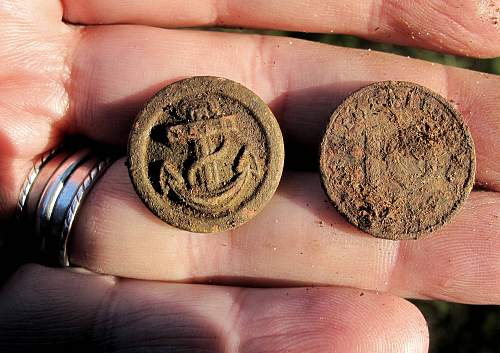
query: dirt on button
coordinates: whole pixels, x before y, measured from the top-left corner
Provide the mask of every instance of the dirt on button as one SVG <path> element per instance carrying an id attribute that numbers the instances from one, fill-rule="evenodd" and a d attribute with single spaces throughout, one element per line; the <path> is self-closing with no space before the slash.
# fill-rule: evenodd
<path id="1" fill-rule="evenodd" d="M 251 91 L 236 82 L 216 77 L 194 77 L 171 84 L 160 91 L 145 105 L 137 117 L 129 138 L 128 166 L 132 182 L 141 199 L 151 211 L 167 223 L 179 228 L 196 232 L 218 232 L 241 225 L 257 214 L 271 198 L 279 183 L 283 167 L 284 153 L 283 139 L 277 121 L 265 103 Z"/>
<path id="2" fill-rule="evenodd" d="M 333 204 L 352 224 L 375 236 L 388 239 L 415 239 L 444 225 L 464 203 L 474 184 L 475 168 L 475 149 L 469 130 L 459 113 L 442 97 L 423 87 L 413 83 L 389 81 L 372 84 L 351 95 L 334 112 L 327 127 L 321 146 L 320 157 L 320 169 L 323 187 Z"/>

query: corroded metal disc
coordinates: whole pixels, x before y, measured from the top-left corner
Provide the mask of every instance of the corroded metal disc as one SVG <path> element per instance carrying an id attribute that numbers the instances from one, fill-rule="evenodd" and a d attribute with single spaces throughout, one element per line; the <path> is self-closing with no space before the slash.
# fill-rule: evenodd
<path id="1" fill-rule="evenodd" d="M 147 103 L 136 119 L 129 138 L 128 155 L 129 173 L 133 184 L 141 199 L 152 212 L 166 222 L 178 228 L 196 232 L 216 232 L 239 226 L 257 214 L 271 198 L 279 183 L 283 167 L 284 157 L 283 139 L 278 123 L 267 105 L 255 94 L 240 84 L 226 79 L 213 77 L 194 77 L 173 83 L 160 91 Z"/>
<path id="2" fill-rule="evenodd" d="M 323 187 L 336 208 L 353 224 L 374 236 L 390 239 L 415 239 L 444 225 L 465 201 L 473 186 L 475 173 L 475 149 L 469 130 L 459 113 L 442 97 L 423 87 L 412 83 L 391 81 L 372 84 L 356 92 L 345 100 L 332 115 L 321 145 L 320 158 L 320 168 Z"/>

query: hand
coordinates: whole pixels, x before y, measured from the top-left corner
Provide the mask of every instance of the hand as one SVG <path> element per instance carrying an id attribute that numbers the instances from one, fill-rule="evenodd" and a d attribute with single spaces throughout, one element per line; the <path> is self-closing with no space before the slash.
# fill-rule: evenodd
<path id="1" fill-rule="evenodd" d="M 315 172 L 287 171 L 273 200 L 257 218 L 232 232 L 208 235 L 191 234 L 171 228 L 154 217 L 142 204 L 131 186 L 123 159 L 114 164 L 93 189 L 80 212 L 71 239 L 71 263 L 103 275 L 76 269 L 52 269 L 30 264 L 18 270 L 0 291 L 0 350 L 27 352 L 54 345 L 54 351 L 153 351 L 426 352 L 428 343 L 427 330 L 420 312 L 401 297 L 432 298 L 470 303 L 500 303 L 500 106 L 500 78 L 391 55 L 323 45 L 288 38 L 154 28 L 208 25 L 224 25 L 354 34 L 373 39 L 480 57 L 500 55 L 500 39 L 498 2 L 447 1 L 307 1 L 247 1 L 215 1 L 65 0 L 3 0 L 0 4 L 0 187 L 2 220 L 12 220 L 19 191 L 35 156 L 59 144 L 65 135 L 78 134 L 97 141 L 124 146 L 136 111 L 158 88 L 178 79 L 195 75 L 223 76 L 242 83 L 266 100 L 277 115 L 286 140 L 291 165 L 306 165 L 313 152 L 293 159 L 292 148 L 314 152 L 331 110 L 349 93 L 373 81 L 393 79 L 413 81 L 433 89 L 454 102 L 467 121 L 475 139 L 478 165 L 477 180 L 483 190 L 473 192 L 461 213 L 441 231 L 421 241 L 394 242 L 368 237 L 344 221 L 326 202 Z M 264 286 L 329 285 L 325 288 L 260 289 L 169 283 L 180 282 Z"/>

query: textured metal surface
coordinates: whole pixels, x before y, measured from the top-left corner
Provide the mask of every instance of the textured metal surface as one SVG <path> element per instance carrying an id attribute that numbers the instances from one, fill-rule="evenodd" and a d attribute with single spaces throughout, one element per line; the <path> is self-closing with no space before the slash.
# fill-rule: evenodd
<path id="1" fill-rule="evenodd" d="M 61 234 L 59 242 L 58 262 L 60 266 L 70 266 L 67 248 L 68 238 L 72 228 L 75 218 L 82 203 L 88 193 L 92 188 L 100 177 L 113 162 L 115 160 L 111 158 L 106 158 L 95 165 L 88 173 L 86 177 L 80 185 L 76 193 L 73 198 L 64 218 Z"/>
<path id="2" fill-rule="evenodd" d="M 25 180 L 21 189 L 20 196 L 17 205 L 17 218 L 22 219 L 24 214 L 27 200 L 30 193 L 37 177 L 44 166 L 64 147 L 60 146 L 48 151 L 41 156 L 38 160 L 36 160 L 26 179 Z"/>

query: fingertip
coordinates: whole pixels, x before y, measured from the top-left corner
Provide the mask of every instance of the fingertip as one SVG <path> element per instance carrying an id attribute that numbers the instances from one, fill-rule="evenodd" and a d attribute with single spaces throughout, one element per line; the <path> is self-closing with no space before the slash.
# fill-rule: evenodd
<path id="1" fill-rule="evenodd" d="M 240 338 L 242 350 L 246 352 L 259 352 L 261 347 L 267 347 L 267 352 L 325 352 L 329 351 L 340 352 L 408 352 L 415 353 L 428 352 L 428 330 L 424 317 L 414 305 L 400 298 L 351 289 L 311 288 L 283 290 L 275 299 L 265 303 L 259 300 L 259 295 L 250 296 L 245 305 L 255 310 L 242 310 L 243 314 L 239 327 L 246 327 Z"/>
<path id="2" fill-rule="evenodd" d="M 376 324 L 390 327 L 389 331 L 389 335 L 385 337 L 386 343 L 395 345 L 398 349 L 390 350 L 396 352 L 428 352 L 429 344 L 429 331 L 426 319 L 420 310 L 411 302 L 395 296 L 382 296 L 378 295 L 377 307 L 373 308 L 371 314 L 375 316 Z"/>
<path id="3" fill-rule="evenodd" d="M 410 302 L 399 297 L 360 290 L 353 293 L 351 298 L 346 298 L 351 304 L 355 314 L 357 314 L 357 323 L 351 324 L 352 343 L 354 341 L 357 347 L 368 347 L 371 349 L 362 349 L 355 351 L 378 352 L 407 352 L 415 353 L 428 352 L 429 340 L 429 333 L 427 323 L 423 315 L 417 307 Z M 355 333 L 360 331 L 367 333 L 363 336 Z M 352 322 L 352 318 L 346 317 L 346 321 Z"/>

